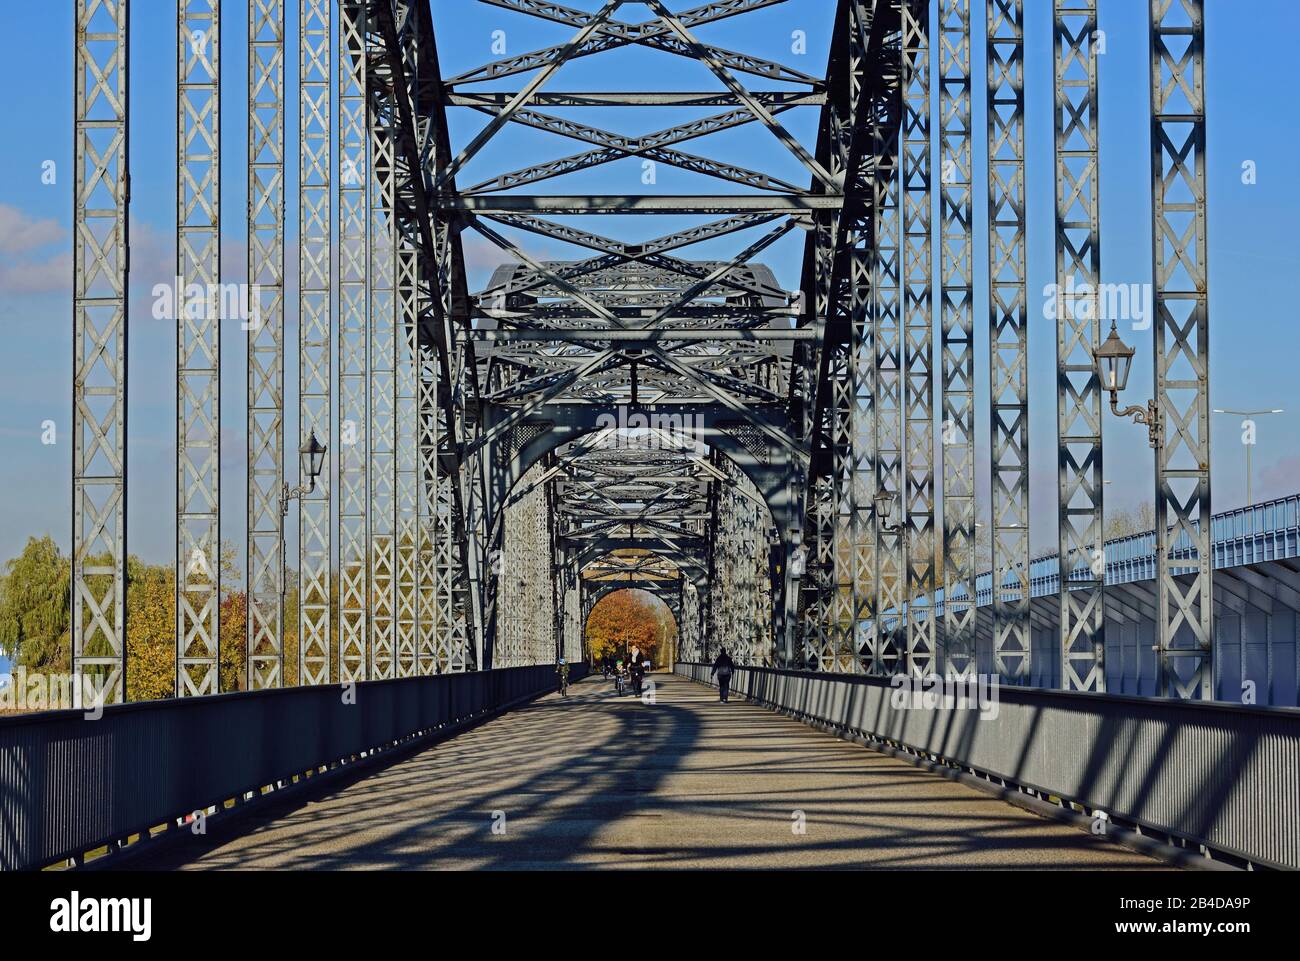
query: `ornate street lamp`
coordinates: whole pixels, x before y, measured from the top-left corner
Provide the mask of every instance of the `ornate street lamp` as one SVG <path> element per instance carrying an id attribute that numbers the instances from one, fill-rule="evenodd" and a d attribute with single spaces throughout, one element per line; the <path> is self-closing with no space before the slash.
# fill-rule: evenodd
<path id="1" fill-rule="evenodd" d="M 897 533 L 903 527 L 902 523 L 891 523 L 890 519 L 894 516 L 895 507 L 900 502 L 900 495 L 896 492 L 878 491 L 875 497 L 875 503 L 879 529 L 882 533 L 891 534 Z"/>
<path id="2" fill-rule="evenodd" d="M 1158 446 L 1160 434 L 1160 420 L 1158 408 L 1154 400 L 1148 400 L 1145 407 L 1133 406 L 1120 410 L 1118 404 L 1118 394 L 1125 389 L 1130 371 L 1135 349 L 1125 344 L 1119 336 L 1113 321 L 1109 336 L 1094 352 L 1094 362 L 1103 388 L 1110 393 L 1110 405 L 1113 413 L 1122 418 L 1131 417 L 1134 423 L 1148 425 L 1149 444 L 1153 449 Z"/>
<path id="3" fill-rule="evenodd" d="M 314 491 L 317 480 L 323 469 L 327 447 L 319 442 L 313 430 L 300 449 L 300 466 L 301 476 L 306 476 L 309 480 L 308 485 L 291 488 L 286 484 L 281 492 L 281 516 L 287 516 L 289 501 Z"/>

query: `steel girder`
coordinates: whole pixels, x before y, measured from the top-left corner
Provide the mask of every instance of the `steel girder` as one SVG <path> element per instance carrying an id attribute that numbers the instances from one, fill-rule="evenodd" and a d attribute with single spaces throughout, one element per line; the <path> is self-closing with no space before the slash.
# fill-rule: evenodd
<path id="1" fill-rule="evenodd" d="M 1063 688 L 1090 691 L 1104 691 L 1104 607 L 1103 481 L 1101 431 L 1101 387 L 1092 354 L 1099 345 L 1100 226 L 1096 30 L 1096 0 L 1056 0 L 1054 25 L 1056 168 L 1056 275 L 1060 561 L 1061 565 L 1060 618 Z"/>
<path id="2" fill-rule="evenodd" d="M 679 661 L 702 661 L 704 657 L 702 633 L 702 611 L 699 591 L 693 583 L 688 581 L 683 584 L 681 603 L 681 616 L 679 620 Z"/>
<path id="3" fill-rule="evenodd" d="M 827 103 L 824 81 L 701 43 L 692 32 L 698 26 L 776 4 L 773 0 L 712 4 L 677 15 L 656 1 L 648 4 L 655 19 L 638 26 L 613 19 L 617 2 L 588 13 L 550 3 L 499 5 L 568 25 L 577 32 L 570 42 L 451 78 L 450 104 L 476 108 L 491 120 L 438 176 L 437 213 L 476 232 L 520 263 L 501 270 L 474 300 L 474 372 L 483 427 L 467 441 L 466 456 L 480 459 L 495 503 L 473 519 L 487 531 L 484 544 L 496 545 L 510 517 L 533 493 L 509 494 L 528 465 L 526 452 L 560 407 L 577 404 L 629 413 L 620 424 L 653 407 L 708 405 L 730 413 L 735 425 L 726 429 L 750 451 L 780 451 L 780 457 L 806 462 L 805 442 L 761 409 L 782 410 L 792 392 L 809 397 L 819 390 L 815 375 L 797 389 L 790 382 L 796 362 L 782 337 L 736 338 L 737 329 L 773 330 L 787 324 L 795 301 L 755 259 L 797 225 L 813 225 L 820 238 L 823 289 L 830 280 L 835 256 L 829 232 L 839 208 L 845 158 L 833 164 L 824 149 L 815 156 L 790 135 L 776 118 L 787 109 Z M 622 464 L 616 452 L 578 443 L 560 450 L 543 483 L 553 488 L 558 541 L 563 547 L 631 530 L 635 542 L 666 543 L 695 552 L 707 549 L 701 498 L 732 478 L 700 474 L 710 460 L 685 450 L 640 450 Z M 539 89 L 564 62 L 633 43 L 688 56 L 705 64 L 728 92 L 704 97 L 543 95 Z M 508 192 L 628 157 L 673 166 L 761 193 L 686 197 L 540 197 Z M 751 123 L 763 126 L 807 168 L 815 186 L 802 192 L 780 178 L 679 150 L 683 143 Z M 586 152 L 488 177 L 477 176 L 465 191 L 447 189 L 452 175 L 461 174 L 495 133 L 509 124 L 582 142 Z M 572 102 L 619 106 L 706 103 L 725 112 L 641 136 L 618 135 L 538 109 Z M 550 220 L 552 214 L 624 212 L 729 215 L 649 242 L 630 244 Z M 766 229 L 731 260 L 693 261 L 675 255 L 682 247 L 755 228 Z M 587 261 L 539 261 L 511 235 L 523 231 L 592 251 Z M 798 97 L 747 90 L 735 73 L 753 72 L 809 85 Z M 517 93 L 466 93 L 465 84 L 537 70 Z M 826 321 L 826 295 L 810 313 L 814 341 Z M 489 583 L 483 601 L 489 619 L 498 601 Z M 787 497 L 766 483 L 760 500 Z M 785 574 L 765 563 L 764 582 Z M 484 632 L 489 648 L 496 630 L 489 620 Z M 677 326 L 691 333 L 674 341 Z"/>
<path id="4" fill-rule="evenodd" d="M 397 142 L 403 131 L 398 101 L 404 94 L 393 72 L 383 24 L 374 5 L 366 22 L 365 47 L 367 64 L 370 173 L 368 212 L 368 295 L 369 329 L 368 400 L 369 424 L 367 439 L 369 541 L 367 547 L 370 586 L 369 647 L 370 677 L 380 680 L 394 676 L 397 595 L 397 376 L 401 365 L 402 325 L 407 318 L 399 318 L 396 273 L 401 241 L 396 214 L 398 178 L 412 175 L 409 168 L 398 169 Z"/>
<path id="5" fill-rule="evenodd" d="M 514 667 L 547 662 L 555 657 L 556 651 L 553 633 L 555 619 L 549 501 L 549 491 L 543 486 L 538 486 L 505 512 L 499 566 L 493 564 L 493 573 L 506 587 L 500 593 L 497 617 L 497 641 L 492 663 L 498 667 Z M 533 471 L 543 470 L 546 465 L 538 465 Z"/>
<path id="6" fill-rule="evenodd" d="M 339 597 L 338 656 L 340 683 L 351 683 L 368 679 L 369 596 L 368 530 L 369 476 L 367 455 L 369 428 L 367 411 L 369 340 L 369 266 L 367 188 L 370 171 L 366 91 L 367 83 L 365 44 L 367 10 L 362 0 L 343 0 L 339 7 L 338 46 L 338 140 L 339 144 L 338 237 L 338 507 Z"/>
<path id="7" fill-rule="evenodd" d="M 805 324 L 820 334 L 807 344 L 796 344 L 790 396 L 812 452 L 802 537 L 809 559 L 798 596 L 801 660 L 827 670 L 855 670 L 860 659 L 870 668 L 881 663 L 879 643 L 863 630 L 878 602 L 877 564 L 881 556 L 875 517 L 875 493 L 879 484 L 878 436 L 880 384 L 878 284 L 873 282 L 882 237 L 892 236 L 881 214 L 889 194 L 880 187 L 895 179 L 901 111 L 901 15 L 898 3 L 849 0 L 838 6 L 818 146 L 818 159 L 844 183 L 844 208 L 838 218 L 818 219 L 806 247 L 803 285 L 804 303 L 814 308 Z M 792 554 L 797 545 L 782 531 L 785 554 L 774 567 L 773 576 L 783 582 L 782 657 L 789 661 L 794 649 Z"/>
<path id="8" fill-rule="evenodd" d="M 71 607 L 72 661 L 76 695 L 115 704 L 126 697 L 126 653 L 127 315 L 129 168 L 129 0 L 76 0 L 75 13 L 73 311 L 72 430 L 72 552 Z"/>
<path id="9" fill-rule="evenodd" d="M 394 253 L 394 338 L 383 341 L 384 363 L 390 346 L 395 358 L 392 374 L 376 391 L 372 331 L 371 421 L 389 407 L 392 419 L 381 422 L 386 433 L 401 431 L 413 460 L 397 450 L 383 466 L 388 492 L 380 492 L 383 527 L 375 538 L 375 489 L 371 489 L 371 541 L 379 546 L 379 572 L 393 581 L 392 609 L 370 611 L 372 637 L 380 645 L 371 655 L 385 671 L 418 669 L 421 659 L 439 673 L 483 665 L 481 639 L 473 639 L 482 618 L 477 586 L 482 562 L 482 535 L 469 508 L 481 494 L 474 463 L 463 464 L 460 438 L 466 427 L 466 402 L 477 390 L 463 379 L 467 363 L 463 332 L 467 299 L 458 230 L 431 200 L 435 184 L 452 163 L 436 47 L 427 0 L 370 0 L 366 5 L 368 115 L 385 117 L 393 164 L 391 223 Z M 397 551 L 398 526 L 406 531 L 403 550 Z M 381 152 L 389 150 L 383 136 L 371 148 Z M 371 268 L 388 270 L 370 252 Z M 370 585 L 371 595 L 387 586 L 387 582 Z M 369 280 L 374 304 L 374 276 Z"/>
<path id="10" fill-rule="evenodd" d="M 185 0 L 178 6 L 177 163 L 177 289 L 175 293 L 177 336 L 177 482 L 176 531 L 176 697 L 212 695 L 219 692 L 218 656 L 221 591 L 220 486 L 220 274 L 220 0 Z"/>
<path id="11" fill-rule="evenodd" d="M 969 672 L 975 649 L 975 438 L 972 203 L 973 187 L 970 31 L 970 0 L 941 0 L 940 111 L 942 283 L 942 420 L 945 618 L 945 637 L 949 657 Z"/>
<path id="12" fill-rule="evenodd" d="M 933 386 L 933 262 L 931 250 L 932 214 L 930 21 L 928 0 L 909 0 L 903 6 L 903 88 L 904 104 L 900 174 L 902 181 L 902 228 L 903 390 L 905 463 L 901 522 L 906 523 L 904 552 L 906 577 L 907 619 L 906 662 L 909 673 L 925 677 L 942 666 L 937 649 L 933 596 L 935 584 L 935 488 Z"/>
<path id="13" fill-rule="evenodd" d="M 902 120 L 902 73 L 899 69 L 896 94 L 888 98 L 892 107 L 897 101 L 897 110 L 879 109 L 870 116 L 870 133 L 877 172 L 871 183 L 874 220 L 873 243 L 868 246 L 872 259 L 870 323 L 874 336 L 874 424 L 875 488 L 877 496 L 886 495 L 888 505 L 902 505 L 905 494 L 905 428 L 903 407 L 901 249 L 901 219 L 899 163 Z M 905 628 L 882 629 L 884 613 L 904 611 L 906 599 L 907 543 L 901 523 L 891 513 L 875 516 L 876 547 L 874 648 L 866 664 L 870 673 L 893 674 L 905 667 Z M 900 28 L 896 51 L 900 65 L 902 56 L 902 36 Z M 901 1 L 893 0 L 893 7 L 900 12 L 901 29 Z"/>
<path id="14" fill-rule="evenodd" d="M 426 615 L 422 618 L 419 568 L 421 560 L 421 501 L 427 489 L 420 479 L 422 462 L 427 462 L 429 442 L 421 433 L 420 405 L 422 354 L 419 333 L 421 288 L 418 275 L 420 250 L 418 235 L 401 234 L 397 237 L 396 270 L 398 341 L 396 346 L 395 419 L 396 444 L 395 471 L 395 561 L 396 565 L 395 652 L 395 674 L 399 677 L 415 676 L 419 669 L 419 648 Z M 412 5 L 395 9 L 395 27 L 408 84 L 402 89 L 410 99 L 417 99 L 425 66 L 420 61 L 419 20 Z M 431 125 L 430 119 L 413 114 L 417 156 L 427 156 Z M 408 173 L 414 178 L 423 175 L 418 167 Z"/>
<path id="15" fill-rule="evenodd" d="M 1028 315 L 1026 280 L 1026 216 L 1023 0 L 994 0 L 987 6 L 987 92 L 989 196 L 988 234 L 989 254 L 991 536 L 993 571 L 993 657 L 995 670 L 1000 676 L 1016 682 L 1030 675 L 1029 425 L 1027 365 Z M 962 673 L 963 665 L 953 664 L 950 651 L 949 664 L 954 673 Z"/>
<path id="16" fill-rule="evenodd" d="M 1209 699 L 1214 696 L 1210 467 L 1206 124 L 1204 74 L 1204 13 L 1202 0 L 1151 0 L 1151 76 L 1154 278 L 1154 361 L 1156 413 L 1156 509 L 1158 630 L 1162 696 Z"/>
<path id="17" fill-rule="evenodd" d="M 247 591 L 247 688 L 255 689 L 280 687 L 283 682 L 284 534 L 281 498 L 284 487 L 284 228 L 285 205 L 284 0 L 253 0 L 249 7 L 248 62 L 249 75 L 248 160 L 248 281 L 252 286 L 249 299 L 254 314 L 249 323 L 247 385 L 248 483 L 246 569 Z"/>
<path id="18" fill-rule="evenodd" d="M 314 434 L 335 451 L 331 438 L 332 370 L 331 295 L 334 286 L 331 205 L 333 178 L 331 75 L 333 65 L 331 38 L 333 4 L 328 0 L 300 0 L 299 15 L 299 306 L 299 445 Z M 298 684 L 321 684 L 330 682 L 331 626 L 332 513 L 333 470 L 326 469 L 315 490 L 302 492 L 299 510 Z"/>
<path id="19" fill-rule="evenodd" d="M 769 552 L 775 533 L 770 517 L 749 481 L 731 464 L 714 451 L 714 465 L 729 474 L 728 484 L 714 484 L 717 499 L 713 514 L 714 522 L 709 534 L 713 567 L 709 582 L 711 630 L 705 639 L 703 656 L 710 661 L 724 643 L 736 663 L 760 666 L 774 666 L 775 654 L 772 632 L 771 579 Z"/>

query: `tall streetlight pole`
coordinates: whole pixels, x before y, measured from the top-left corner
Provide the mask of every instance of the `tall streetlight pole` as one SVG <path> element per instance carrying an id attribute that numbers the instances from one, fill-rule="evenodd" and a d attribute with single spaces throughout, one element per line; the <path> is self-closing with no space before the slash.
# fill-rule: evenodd
<path id="1" fill-rule="evenodd" d="M 1243 437 L 1243 444 L 1245 448 L 1246 470 L 1246 507 L 1253 506 L 1252 487 L 1252 449 L 1254 445 L 1254 426 L 1250 418 L 1266 415 L 1283 413 L 1284 409 L 1276 408 L 1272 409 L 1250 410 L 1222 409 L 1214 408 L 1215 413 L 1241 416 L 1248 419 L 1242 423 L 1244 429 L 1248 423 L 1251 434 L 1249 441 Z"/>

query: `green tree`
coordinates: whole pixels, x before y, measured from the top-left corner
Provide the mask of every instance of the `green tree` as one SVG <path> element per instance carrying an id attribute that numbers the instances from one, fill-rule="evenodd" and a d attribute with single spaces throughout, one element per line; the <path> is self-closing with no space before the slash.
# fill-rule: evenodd
<path id="1" fill-rule="evenodd" d="M 61 553 L 52 538 L 46 536 L 41 538 L 31 537 L 21 554 L 7 563 L 0 581 L 0 651 L 29 671 L 66 672 L 70 669 L 70 562 Z"/>

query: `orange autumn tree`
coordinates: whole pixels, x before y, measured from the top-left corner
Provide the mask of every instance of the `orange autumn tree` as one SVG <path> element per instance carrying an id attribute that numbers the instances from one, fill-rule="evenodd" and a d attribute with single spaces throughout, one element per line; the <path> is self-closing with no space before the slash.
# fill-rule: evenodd
<path id="1" fill-rule="evenodd" d="M 605 596 L 594 607 L 587 621 L 587 637 L 588 649 L 597 663 L 606 655 L 614 659 L 626 656 L 633 646 L 638 647 L 643 655 L 657 665 L 658 643 L 666 635 L 660 623 L 661 617 L 658 601 L 642 592 L 630 589 L 616 591 Z"/>

